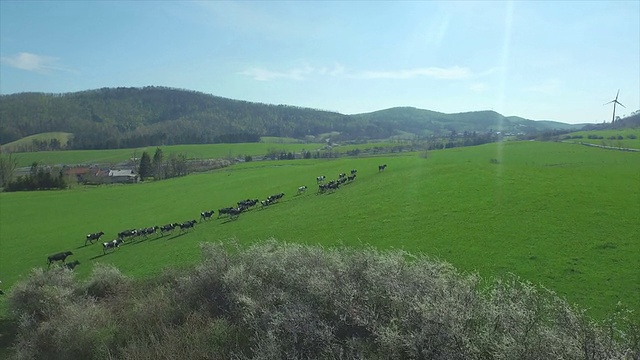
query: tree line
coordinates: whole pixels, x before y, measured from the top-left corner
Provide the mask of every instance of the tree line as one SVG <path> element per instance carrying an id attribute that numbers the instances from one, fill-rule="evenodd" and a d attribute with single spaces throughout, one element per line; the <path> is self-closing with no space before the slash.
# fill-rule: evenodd
<path id="1" fill-rule="evenodd" d="M 39 165 L 36 161 L 31 166 L 29 174 L 19 176 L 15 179 L 10 179 L 5 183 L 5 178 L 3 181 L 4 191 L 8 192 L 21 191 L 45 190 L 58 189 L 65 189 L 69 187 L 64 177 L 63 171 L 60 168 L 57 172 L 52 168 Z M 2 164 L 2 170 L 4 175 L 5 158 Z M 16 169 L 14 165 L 12 169 Z"/>

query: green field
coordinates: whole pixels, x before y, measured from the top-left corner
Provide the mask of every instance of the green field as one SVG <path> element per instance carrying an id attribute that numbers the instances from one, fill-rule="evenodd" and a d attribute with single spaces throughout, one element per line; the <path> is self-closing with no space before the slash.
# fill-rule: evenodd
<path id="1" fill-rule="evenodd" d="M 500 143 L 430 152 L 428 159 L 414 152 L 395 156 L 322 160 L 256 161 L 211 172 L 149 183 L 77 188 L 65 191 L 0 193 L 0 278 L 6 288 L 29 273 L 29 269 L 46 265 L 46 256 L 69 249 L 75 253 L 69 260 L 80 260 L 79 275 L 86 276 L 96 262 L 113 263 L 126 274 L 141 276 L 155 274 L 165 267 L 195 264 L 200 258 L 199 242 L 234 239 L 245 244 L 274 237 L 280 240 L 315 244 L 359 246 L 370 244 L 380 248 L 399 248 L 416 253 L 424 253 L 447 261 L 463 271 L 477 271 L 484 277 L 513 273 L 551 289 L 599 317 L 609 313 L 619 300 L 637 312 L 640 308 L 640 154 L 599 149 L 563 143 L 529 142 Z M 105 231 L 104 241 L 111 240 L 121 230 L 198 219 L 201 211 L 230 206 L 243 199 L 263 198 L 279 192 L 287 193 L 282 202 L 267 208 L 251 210 L 234 221 L 219 219 L 197 225 L 193 231 L 129 243 L 104 256 L 100 245 L 83 246 L 85 233 Z M 358 169 L 358 179 L 331 194 L 316 195 L 315 176 L 326 175 L 329 180 L 353 168 Z M 227 147 L 238 153 L 250 153 L 263 144 L 240 144 Z M 203 145 L 183 148 L 204 153 L 214 148 Z M 299 185 L 309 185 L 308 193 L 295 195 Z M 377 164 L 388 163 L 387 170 L 378 173 Z"/>
<path id="2" fill-rule="evenodd" d="M 44 141 L 49 141 L 53 139 L 57 139 L 62 146 L 66 146 L 67 143 L 74 134 L 63 132 L 48 132 L 46 133 L 42 133 L 31 135 L 9 143 L 2 145 L 0 148 L 2 152 L 14 152 L 24 146 L 28 146 L 32 144 L 33 140 Z"/>
<path id="3" fill-rule="evenodd" d="M 572 133 L 565 135 L 571 137 L 582 136 L 582 138 L 564 140 L 568 142 L 580 143 L 580 142 L 613 147 L 625 148 L 640 149 L 640 128 L 636 128 L 634 129 L 623 129 L 601 130 L 581 131 Z M 590 134 L 592 136 L 602 137 L 602 139 L 589 139 Z M 622 140 L 618 138 L 622 136 Z"/>
<path id="4" fill-rule="evenodd" d="M 173 153 L 186 155 L 190 159 L 242 158 L 247 155 L 253 156 L 266 154 L 270 151 L 298 152 L 309 151 L 313 153 L 323 148 L 324 144 L 310 143 L 286 143 L 263 142 L 259 143 L 231 144 L 183 145 L 160 146 L 165 155 Z M 13 153 L 14 158 L 18 160 L 18 167 L 26 167 L 35 162 L 45 165 L 109 164 L 123 163 L 134 157 L 139 157 L 146 150 L 152 157 L 157 147 L 147 147 L 145 148 L 131 149 L 85 150 L 51 151 Z M 381 142 L 363 144 L 338 146 L 333 149 L 337 152 L 344 152 L 358 148 L 362 150 L 378 147 L 390 147 L 395 145 Z"/>

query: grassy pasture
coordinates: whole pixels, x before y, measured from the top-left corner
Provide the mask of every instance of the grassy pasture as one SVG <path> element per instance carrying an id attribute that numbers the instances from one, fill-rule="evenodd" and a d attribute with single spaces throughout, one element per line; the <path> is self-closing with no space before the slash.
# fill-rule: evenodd
<path id="1" fill-rule="evenodd" d="M 48 141 L 53 139 L 57 139 L 63 146 L 66 145 L 69 140 L 74 134 L 63 132 L 45 132 L 47 133 L 42 133 L 31 135 L 9 143 L 2 145 L 1 148 L 2 152 L 9 151 L 16 151 L 20 146 L 25 145 L 31 145 L 33 140 L 44 141 L 44 140 Z"/>
<path id="2" fill-rule="evenodd" d="M 130 149 L 86 150 L 53 151 L 31 152 L 16 153 L 13 155 L 18 162 L 18 167 L 28 167 L 34 162 L 47 165 L 65 164 L 69 165 L 84 164 L 114 164 L 128 161 L 135 154 L 138 158 L 146 150 L 152 157 L 157 147 Z M 260 143 L 230 144 L 206 144 L 161 146 L 165 156 L 172 153 L 181 153 L 186 154 L 188 158 L 199 158 L 203 159 L 220 158 L 235 158 L 247 155 L 264 155 L 273 149 L 278 151 L 293 152 L 309 151 L 314 152 L 325 145 L 313 143 L 306 144 L 300 143 L 282 143 L 262 142 Z M 335 151 L 344 152 L 358 148 L 362 150 L 378 146 L 385 147 L 393 146 L 392 144 L 382 142 L 353 145 L 345 145 L 334 148 Z"/>
<path id="3" fill-rule="evenodd" d="M 568 134 L 565 136 L 584 136 L 580 139 L 568 139 L 564 141 L 577 143 L 581 142 L 616 147 L 640 149 L 640 128 L 634 128 L 632 129 L 623 129 L 601 130 L 581 131 Z M 589 139 L 588 135 L 595 135 L 604 138 L 602 139 Z M 635 135 L 636 139 L 630 139 L 628 135 Z M 618 136 L 622 136 L 624 139 L 617 139 Z M 616 137 L 616 139 L 609 139 L 612 137 Z"/>
<path id="4" fill-rule="evenodd" d="M 562 143 L 544 143 L 531 141 L 495 144 L 430 152 L 427 159 L 415 154 L 381 157 L 252 162 L 203 174 L 149 183 L 78 188 L 67 191 L 0 193 L 0 278 L 6 288 L 28 273 L 31 267 L 46 266 L 46 256 L 70 249 L 82 264 L 76 269 L 80 276 L 86 276 L 95 262 L 113 263 L 126 274 L 144 276 L 156 273 L 165 267 L 193 264 L 199 259 L 198 242 L 234 239 L 245 244 L 272 237 L 285 241 L 330 245 L 341 244 L 352 246 L 371 244 L 380 248 L 401 248 L 414 253 L 424 253 L 448 261 L 461 270 L 476 271 L 487 277 L 512 272 L 535 283 L 540 283 L 581 306 L 590 308 L 590 314 L 598 317 L 610 312 L 619 300 L 638 312 L 640 304 L 640 154 L 605 150 Z M 251 210 L 234 221 L 219 219 L 197 225 L 193 231 L 129 243 L 104 256 L 100 245 L 83 246 L 85 233 L 105 231 L 104 241 L 113 239 L 118 231 L 199 218 L 199 212 L 229 206 L 242 199 L 266 197 L 279 192 L 287 193 L 282 201 L 268 208 Z M 316 195 L 315 176 L 326 175 L 329 180 L 353 168 L 359 169 L 356 181 L 331 194 Z M 295 195 L 299 185 L 309 185 L 308 193 Z M 376 166 L 382 163 L 389 164 L 386 171 L 379 173 Z"/>

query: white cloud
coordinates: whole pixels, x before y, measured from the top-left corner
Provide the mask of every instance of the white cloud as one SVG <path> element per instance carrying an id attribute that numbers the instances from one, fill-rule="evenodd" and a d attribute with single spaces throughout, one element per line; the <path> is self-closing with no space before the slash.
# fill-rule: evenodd
<path id="1" fill-rule="evenodd" d="M 44 73 L 54 70 L 65 70 L 55 66 L 59 59 L 54 57 L 39 55 L 25 52 L 21 52 L 16 55 L 5 57 L 0 57 L 1 62 L 15 68 L 23 70 Z"/>
<path id="2" fill-rule="evenodd" d="M 355 77 L 367 79 L 409 79 L 417 77 L 426 77 L 438 79 L 445 79 L 449 80 L 456 79 L 463 79 L 471 77 L 473 75 L 469 68 L 464 67 L 455 66 L 447 68 L 432 67 L 390 71 L 365 71 L 355 75 Z"/>
<path id="3" fill-rule="evenodd" d="M 299 68 L 294 68 L 287 71 L 281 72 L 268 70 L 263 68 L 250 68 L 239 73 L 239 74 L 251 77 L 255 80 L 260 81 L 267 81 L 280 78 L 298 80 L 302 80 L 306 77 L 304 76 L 313 73 L 315 69 L 308 67 L 303 67 Z"/>
<path id="4" fill-rule="evenodd" d="M 275 71 L 260 67 L 255 67 L 239 72 L 240 75 L 251 77 L 255 80 L 260 81 L 268 81 L 276 79 L 283 79 L 302 80 L 315 75 L 338 77 L 347 77 L 359 79 L 410 79 L 418 77 L 426 77 L 436 79 L 452 80 L 465 79 L 487 75 L 483 73 L 479 74 L 474 74 L 469 68 L 456 66 L 447 68 L 433 67 L 419 68 L 389 71 L 373 71 L 351 72 L 347 71 L 343 65 L 336 63 L 331 67 L 322 67 L 318 68 L 307 65 L 290 69 L 285 71 Z"/>
<path id="5" fill-rule="evenodd" d="M 332 67 L 327 67 L 317 68 L 309 65 L 305 65 L 284 71 L 274 71 L 259 67 L 255 67 L 239 72 L 240 75 L 251 77 L 255 80 L 260 81 L 268 81 L 276 79 L 304 80 L 313 75 L 319 75 L 340 76 L 344 74 L 345 70 L 343 66 L 337 63 Z"/>

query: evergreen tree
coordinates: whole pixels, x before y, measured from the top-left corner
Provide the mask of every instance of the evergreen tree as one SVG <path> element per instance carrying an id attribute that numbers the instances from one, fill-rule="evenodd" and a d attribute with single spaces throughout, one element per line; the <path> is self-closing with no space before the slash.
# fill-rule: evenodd
<path id="1" fill-rule="evenodd" d="M 139 175 L 141 180 L 144 180 L 151 175 L 152 175 L 152 168 L 151 159 L 148 153 L 145 151 L 142 155 L 140 162 L 139 171 Z"/>

